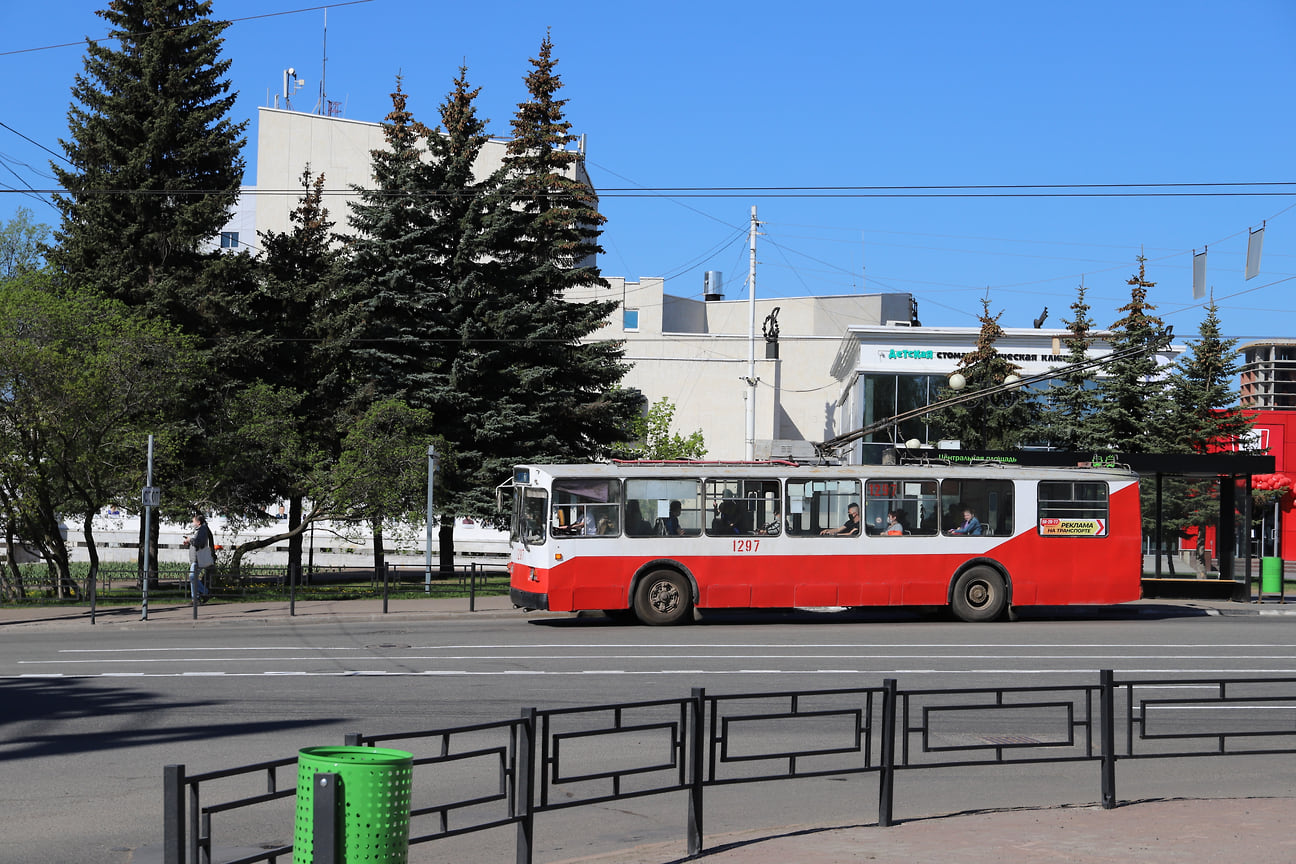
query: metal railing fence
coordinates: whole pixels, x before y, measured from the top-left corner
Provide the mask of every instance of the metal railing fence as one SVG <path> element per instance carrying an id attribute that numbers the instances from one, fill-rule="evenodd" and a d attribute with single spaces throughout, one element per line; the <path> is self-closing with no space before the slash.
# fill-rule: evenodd
<path id="1" fill-rule="evenodd" d="M 696 687 L 689 697 L 551 710 L 524 709 L 517 720 L 390 734 L 348 734 L 345 743 L 354 746 L 400 745 L 415 757 L 410 810 L 410 845 L 514 825 L 517 864 L 532 862 L 535 818 L 544 813 L 644 796 L 678 794 L 684 797 L 683 829 L 690 858 L 703 851 L 706 790 L 713 787 L 854 774 L 877 774 L 878 826 L 891 826 L 896 779 L 907 771 L 1098 762 L 1098 799 L 1107 810 L 1117 806 L 1116 767 L 1123 760 L 1270 755 L 1296 756 L 1296 678 L 1117 679 L 1111 670 L 1102 670 L 1097 684 L 900 690 L 896 679 L 885 679 L 880 687 L 714 695 Z M 210 864 L 213 815 L 258 807 L 293 793 L 280 790 L 274 772 L 296 762 L 290 758 L 187 776 L 183 765 L 165 766 L 164 864 Z M 211 802 L 199 788 L 226 779 L 266 776 L 266 791 Z M 262 852 L 231 863 L 252 864 L 290 853 L 292 846 L 269 842 Z M 337 836 L 336 826 L 317 827 L 316 836 Z"/>
<path id="2" fill-rule="evenodd" d="M 508 593 L 509 579 L 507 569 L 497 565 L 469 561 L 452 571 L 431 570 L 430 574 L 421 566 L 387 564 L 383 569 L 347 567 L 315 568 L 313 573 L 294 573 L 286 566 L 243 566 L 235 573 L 217 567 L 209 569 L 206 583 L 214 598 L 234 602 L 251 600 L 290 603 L 299 600 L 387 599 L 391 594 L 416 595 L 438 598 L 468 598 L 472 610 L 478 596 L 496 596 Z M 58 605 L 73 602 L 104 606 L 139 605 L 143 599 L 144 573 L 135 565 L 100 565 L 93 583 L 86 574 L 74 579 L 77 593 L 71 600 L 55 598 L 48 578 L 25 580 L 26 602 Z M 186 602 L 189 598 L 188 565 L 151 567 L 148 574 L 148 602 Z"/>

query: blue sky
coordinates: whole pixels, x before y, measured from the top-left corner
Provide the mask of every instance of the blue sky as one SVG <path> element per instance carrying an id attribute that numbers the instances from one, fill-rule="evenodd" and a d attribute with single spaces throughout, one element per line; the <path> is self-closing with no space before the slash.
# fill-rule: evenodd
<path id="1" fill-rule="evenodd" d="M 587 162 L 608 219 L 601 267 L 611 277 L 667 276 L 669 294 L 701 296 L 704 270 L 721 270 L 728 298 L 746 298 L 747 224 L 753 204 L 763 224 L 758 242 L 757 296 L 903 291 L 916 294 L 923 324 L 973 326 L 985 297 L 1004 326 L 1026 326 L 1048 306 L 1048 326 L 1062 326 L 1082 278 L 1099 327 L 1116 320 L 1140 251 L 1147 257 L 1152 301 L 1181 341 L 1195 336 L 1203 313 L 1191 290 L 1193 252 L 1207 249 L 1207 283 L 1214 291 L 1226 335 L 1246 340 L 1296 336 L 1296 3 L 1286 0 L 1215 2 L 836 2 L 478 3 L 374 0 L 332 6 L 327 13 L 327 95 L 352 120 L 378 121 L 388 112 L 395 75 L 401 74 L 415 115 L 431 124 L 461 62 L 482 92 L 477 105 L 493 134 L 504 136 L 545 30 L 551 31 L 573 132 L 587 136 Z M 56 7 L 2 0 L 0 21 L 0 221 L 22 205 L 53 225 L 56 211 L 10 189 L 51 187 L 47 148 L 59 151 L 74 76 L 82 69 L 82 37 L 106 35 L 97 0 L 65 0 Z M 293 107 L 313 111 L 319 95 L 326 17 L 317 0 L 213 0 L 214 16 L 235 21 L 225 36 L 239 118 L 252 119 L 278 90 L 289 65 L 306 81 Z M 1261 275 L 1243 280 L 1248 230 L 1266 226 Z M 858 187 L 953 187 L 1000 187 L 956 196 Z M 857 187 L 847 193 L 808 192 L 810 187 Z M 255 178 L 255 150 L 248 147 L 249 184 Z"/>

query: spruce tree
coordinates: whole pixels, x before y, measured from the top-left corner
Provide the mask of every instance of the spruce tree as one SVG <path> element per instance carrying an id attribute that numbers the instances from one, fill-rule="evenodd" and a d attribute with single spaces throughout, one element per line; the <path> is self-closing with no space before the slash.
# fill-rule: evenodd
<path id="1" fill-rule="evenodd" d="M 480 90 L 469 86 L 466 67 L 461 66 L 439 111 L 442 124 L 424 137 L 429 157 L 429 191 L 434 220 L 428 239 L 444 300 L 443 341 L 436 347 L 443 361 L 430 377 L 430 396 L 437 434 L 445 441 L 439 452 L 436 504 L 441 513 L 439 544 L 441 570 L 454 569 L 454 515 L 488 516 L 494 510 L 493 489 L 500 481 L 492 469 L 492 439 L 483 432 L 490 427 L 492 414 L 512 397 L 498 386 L 514 359 L 503 351 L 494 320 L 494 308 L 500 303 L 499 263 L 486 242 L 485 221 L 501 172 L 478 178 L 473 168 L 488 139 L 485 121 L 477 116 L 475 102 Z"/>
<path id="2" fill-rule="evenodd" d="M 283 233 L 270 231 L 259 234 L 263 256 L 263 277 L 255 304 L 260 311 L 259 322 L 274 338 L 267 351 L 265 366 L 266 383 L 303 397 L 299 408 L 292 415 L 297 452 L 294 457 L 275 463 L 285 470 L 276 478 L 277 494 L 289 499 L 288 527 L 289 566 L 300 568 L 302 552 L 303 502 L 311 470 L 323 462 L 336 460 L 340 446 L 335 404 L 327 398 L 321 386 L 334 359 L 330 351 L 321 350 L 315 337 L 321 335 L 319 315 L 326 301 L 338 292 L 342 279 L 341 256 L 330 216 L 323 200 L 325 178 L 323 173 L 312 178 L 309 165 L 300 177 L 305 193 L 290 215 L 291 230 Z M 284 539 L 272 536 L 264 545 Z"/>
<path id="3" fill-rule="evenodd" d="M 231 61 L 220 59 L 221 34 L 230 22 L 211 20 L 210 0 L 114 0 L 98 14 L 112 25 L 110 37 L 118 47 L 88 40 L 83 73 L 76 76 L 68 118 L 71 139 L 61 143 L 73 168 L 51 167 L 68 194 L 53 197 L 63 216 L 50 257 L 54 266 L 113 297 L 175 322 L 197 313 L 204 294 L 193 289 L 204 256 L 199 247 L 219 234 L 237 198 L 245 164 L 240 154 L 247 122 L 233 123 L 227 116 L 236 100 L 226 77 Z"/>
<path id="4" fill-rule="evenodd" d="M 438 216 L 435 204 L 436 185 L 425 157 L 425 140 L 430 131 L 409 112 L 399 76 L 392 97 L 393 108 L 382 123 L 386 148 L 372 151 L 373 188 L 357 188 L 358 200 L 351 203 L 349 221 L 356 235 L 348 245 L 343 286 L 326 303 L 323 318 L 324 348 L 333 358 L 322 385 L 327 398 L 340 407 L 338 419 L 355 425 L 377 405 L 400 405 L 415 417 L 430 418 L 449 339 L 442 263 L 437 246 Z M 372 522 L 376 569 L 382 562 L 382 519 Z"/>
<path id="5" fill-rule="evenodd" d="M 1189 355 L 1180 358 L 1169 378 L 1172 414 L 1166 426 L 1170 431 L 1168 450 L 1187 453 L 1208 453 L 1239 444 L 1251 428 L 1253 418 L 1241 410 L 1234 382 L 1237 371 L 1235 346 L 1238 340 L 1222 338 L 1217 307 L 1212 298 L 1199 329 L 1199 338 L 1189 342 Z M 1218 481 L 1213 479 L 1172 478 L 1163 490 L 1164 524 L 1178 536 L 1191 536 L 1196 538 L 1195 568 L 1200 576 L 1207 572 L 1206 539 L 1207 529 L 1217 524 L 1219 513 Z"/>
<path id="6" fill-rule="evenodd" d="M 1157 363 L 1156 353 L 1168 346 L 1172 337 L 1171 329 L 1153 314 L 1156 307 L 1148 302 L 1148 289 L 1157 284 L 1146 279 L 1145 257 L 1138 256 L 1139 272 L 1126 281 L 1131 287 L 1131 300 L 1117 310 L 1126 314 L 1112 325 L 1111 349 L 1114 354 L 1131 354 L 1108 364 L 1106 377 L 1099 379 L 1100 409 L 1100 431 L 1108 449 L 1124 453 L 1160 452 L 1171 445 L 1172 432 L 1167 423 L 1172 409 L 1165 380 Z"/>
<path id="7" fill-rule="evenodd" d="M 615 311 L 616 301 L 566 299 L 570 293 L 608 287 L 597 268 L 599 226 L 606 220 L 597 210 L 597 196 L 585 180 L 581 155 L 568 148 L 576 140 L 564 116 L 565 100 L 556 97 L 562 85 L 547 35 L 525 81 L 530 99 L 518 105 L 505 162 L 506 175 L 486 223 L 487 237 L 498 263 L 487 322 L 500 343 L 498 392 L 504 394 L 481 433 L 481 440 L 493 457 L 484 469 L 500 480 L 508 475 L 510 461 L 576 461 L 604 456 L 615 443 L 626 440 L 641 401 L 636 394 L 615 387 L 627 371 L 620 342 L 585 342 Z"/>
<path id="8" fill-rule="evenodd" d="M 372 151 L 373 188 L 357 188 L 358 200 L 351 203 L 349 221 L 356 235 L 348 246 L 344 287 L 329 299 L 327 315 L 328 346 L 338 359 L 327 381 L 330 395 L 357 417 L 376 401 L 398 399 L 413 407 L 430 408 L 430 398 L 444 343 L 444 288 L 432 238 L 437 224 L 431 183 L 421 141 L 428 130 L 407 110 L 407 99 L 398 77 L 396 90 L 391 95 L 393 108 L 382 123 L 386 148 Z"/>
<path id="9" fill-rule="evenodd" d="M 960 395 L 971 397 L 963 403 L 948 407 L 932 415 L 943 437 L 960 440 L 963 449 L 980 450 L 1010 450 L 1018 448 L 1029 428 L 1032 414 L 1029 401 L 1017 388 L 992 395 L 975 395 L 1004 383 L 1008 376 L 1020 372 L 1020 367 L 1004 358 L 994 346 L 1004 334 L 998 322 L 1003 312 L 992 316 L 989 311 L 989 299 L 982 299 L 983 309 L 980 319 L 981 326 L 975 349 L 960 359 L 955 370 L 965 378 L 965 388 L 958 391 L 945 387 L 940 395 L 943 400 Z"/>
<path id="10" fill-rule="evenodd" d="M 1198 339 L 1189 342 L 1189 355 L 1180 359 L 1170 376 L 1169 387 L 1174 413 L 1170 426 L 1176 438 L 1176 450 L 1195 453 L 1207 453 L 1238 444 L 1251 430 L 1253 418 L 1238 406 L 1238 392 L 1235 386 L 1237 340 L 1222 338 L 1217 307 L 1212 298 L 1207 307 L 1207 314 L 1200 326 Z"/>
<path id="11" fill-rule="evenodd" d="M 1047 402 L 1041 413 L 1042 438 L 1046 439 L 1053 449 L 1068 451 L 1085 452 L 1099 449 L 1103 442 L 1096 425 L 1098 399 L 1094 370 L 1069 371 L 1059 377 L 1047 392 Z M 1067 350 L 1064 362 L 1069 366 L 1083 363 L 1089 360 L 1088 349 L 1093 343 L 1091 310 L 1085 298 L 1086 287 L 1082 283 L 1077 290 L 1077 297 L 1070 307 L 1074 316 L 1069 320 L 1063 319 L 1069 334 L 1062 340 Z"/>

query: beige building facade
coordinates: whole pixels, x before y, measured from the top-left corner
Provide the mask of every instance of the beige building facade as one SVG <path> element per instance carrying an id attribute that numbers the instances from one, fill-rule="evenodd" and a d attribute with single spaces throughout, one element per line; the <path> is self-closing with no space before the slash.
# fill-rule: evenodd
<path id="1" fill-rule="evenodd" d="M 710 459 L 743 460 L 747 451 L 746 416 L 751 368 L 756 378 L 754 456 L 758 459 L 813 456 L 813 445 L 843 431 L 838 403 L 842 384 L 832 371 L 844 333 L 852 326 L 909 322 L 910 294 L 883 294 L 759 299 L 694 299 L 667 295 L 662 278 L 643 278 L 636 282 L 607 276 L 611 289 L 590 288 L 568 294 L 569 301 L 616 300 L 622 305 L 617 314 L 590 338 L 624 340 L 625 358 L 632 368 L 622 383 L 641 391 L 651 404 L 664 396 L 675 406 L 674 429 L 684 434 L 701 429 Z M 777 324 L 777 342 L 766 338 L 773 322 Z"/>
<path id="2" fill-rule="evenodd" d="M 382 124 L 262 106 L 258 111 L 256 141 L 257 153 L 256 186 L 245 187 L 233 220 L 223 233 L 223 246 L 230 248 L 227 233 L 234 231 L 240 246 L 257 247 L 259 231 L 287 232 L 291 228 L 290 213 L 296 208 L 304 191 L 300 178 L 308 168 L 312 178 L 322 173 L 325 178 L 325 204 L 339 234 L 349 233 L 347 203 L 358 199 L 353 189 L 372 187 L 372 151 L 386 149 Z M 477 177 L 487 176 L 502 166 L 508 142 L 503 139 L 488 139 L 473 168 Z M 571 176 L 593 188 L 581 158 L 572 165 Z"/>

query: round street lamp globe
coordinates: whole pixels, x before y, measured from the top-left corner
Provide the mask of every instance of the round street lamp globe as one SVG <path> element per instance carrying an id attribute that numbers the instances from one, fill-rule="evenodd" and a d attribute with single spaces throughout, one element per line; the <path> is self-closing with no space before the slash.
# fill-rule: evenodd
<path id="1" fill-rule="evenodd" d="M 1021 380 L 1020 377 L 1015 374 L 1010 374 L 1005 377 L 1004 382 L 1007 385 L 1012 385 L 1017 383 Z"/>
<path id="2" fill-rule="evenodd" d="M 957 391 L 963 389 L 966 385 L 966 379 L 961 373 L 954 373 L 949 377 L 948 382 L 950 388 Z"/>

